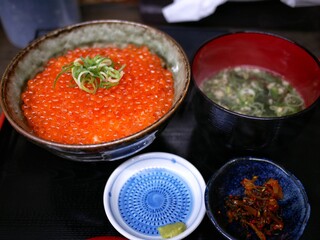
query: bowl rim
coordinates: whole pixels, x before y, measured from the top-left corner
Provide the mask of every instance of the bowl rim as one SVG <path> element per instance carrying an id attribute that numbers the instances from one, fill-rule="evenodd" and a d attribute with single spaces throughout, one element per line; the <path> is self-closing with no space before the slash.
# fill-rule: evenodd
<path id="1" fill-rule="evenodd" d="M 285 169 L 282 165 L 271 160 L 267 158 L 261 157 L 257 157 L 246 156 L 242 157 L 237 157 L 233 158 L 227 162 L 214 173 L 209 179 L 206 186 L 205 194 L 205 198 L 206 213 L 208 217 L 213 224 L 220 233 L 225 237 L 230 240 L 237 240 L 223 229 L 218 222 L 213 213 L 209 203 L 209 190 L 213 185 L 217 177 L 226 169 L 234 164 L 238 162 L 246 162 L 250 161 L 255 162 L 262 162 L 271 165 L 276 168 L 280 170 L 286 176 L 291 179 L 294 183 L 299 189 L 299 193 L 300 193 L 304 201 L 306 209 L 303 223 L 299 231 L 299 237 L 302 235 L 305 228 L 310 217 L 311 212 L 311 208 L 306 191 L 301 181 L 293 174 L 289 171 Z"/>
<path id="2" fill-rule="evenodd" d="M 191 66 L 191 71 L 195 62 L 195 58 L 198 54 L 207 44 L 220 38 L 226 37 L 231 35 L 244 34 L 257 34 L 264 35 L 280 39 L 288 42 L 296 46 L 307 53 L 311 57 L 312 57 L 315 62 L 318 66 L 320 71 L 320 58 L 318 58 L 309 50 L 305 47 L 299 43 L 288 38 L 275 33 L 265 31 L 251 30 L 245 30 L 241 31 L 234 31 L 226 33 L 222 33 L 203 42 L 199 48 L 193 53 L 192 57 Z M 261 117 L 248 115 L 227 109 L 212 100 L 205 94 L 203 92 L 198 85 L 195 80 L 195 79 L 192 73 L 192 80 L 193 84 L 197 90 L 201 95 L 203 97 L 212 104 L 219 109 L 232 115 L 243 118 L 252 120 L 265 121 L 283 120 L 297 117 L 315 108 L 320 102 L 320 94 L 314 102 L 307 107 L 300 111 L 295 113 L 278 117 Z"/>
<path id="3" fill-rule="evenodd" d="M 163 168 L 166 170 L 173 172 L 183 179 L 181 175 L 181 167 L 193 175 L 197 182 L 193 187 L 189 186 L 191 189 L 198 186 L 197 191 L 202 194 L 194 201 L 198 201 L 201 205 L 195 208 L 199 210 L 194 218 L 192 223 L 185 231 L 170 239 L 175 240 L 184 238 L 191 234 L 201 223 L 206 213 L 205 202 L 204 200 L 206 184 L 204 179 L 200 172 L 191 162 L 180 156 L 167 152 L 150 152 L 148 153 L 144 153 L 135 156 L 125 161 L 114 170 L 109 177 L 105 185 L 103 193 L 103 203 L 106 216 L 115 229 L 124 236 L 130 239 L 140 240 L 140 238 L 126 231 L 119 222 L 112 212 L 110 198 L 110 191 L 112 191 L 113 186 L 119 179 L 123 175 L 126 173 L 122 172 L 126 169 L 130 171 L 130 176 L 126 176 L 126 178 L 130 179 L 130 177 L 144 170 L 156 168 Z M 174 168 L 170 168 L 169 164 L 177 164 L 180 166 L 175 170 Z M 163 239 L 159 236 L 151 236 L 150 239 Z M 144 162 L 151 161 L 149 165 Z M 161 161 L 156 163 L 155 160 Z M 116 190 L 120 192 L 120 189 Z M 144 235 L 140 233 L 139 235 Z"/>
<path id="4" fill-rule="evenodd" d="M 188 92 L 191 80 L 191 67 L 187 55 L 182 47 L 173 37 L 161 30 L 149 25 L 132 21 L 113 19 L 106 20 L 97 20 L 87 21 L 70 25 L 53 30 L 34 40 L 15 55 L 6 68 L 0 80 L 0 105 L 5 116 L 14 128 L 21 134 L 35 142 L 44 144 L 54 148 L 73 149 L 77 148 L 82 149 L 103 148 L 107 147 L 112 148 L 120 144 L 123 144 L 141 139 L 152 133 L 157 131 L 160 126 L 174 114 L 186 97 Z M 135 26 L 144 29 L 153 31 L 162 36 L 174 45 L 183 58 L 186 69 L 186 82 L 181 93 L 181 95 L 172 106 L 162 117 L 152 124 L 141 130 L 140 131 L 125 137 L 111 141 L 93 144 L 65 144 L 44 139 L 39 137 L 31 132 L 26 131 L 16 123 L 16 121 L 11 117 L 9 112 L 6 108 L 7 102 L 6 104 L 4 90 L 7 83 L 7 80 L 10 76 L 12 72 L 16 67 L 20 59 L 27 55 L 29 51 L 35 48 L 48 39 L 53 39 L 57 37 L 61 34 L 67 34 L 75 29 L 84 28 L 93 25 L 101 25 L 115 24 Z"/>

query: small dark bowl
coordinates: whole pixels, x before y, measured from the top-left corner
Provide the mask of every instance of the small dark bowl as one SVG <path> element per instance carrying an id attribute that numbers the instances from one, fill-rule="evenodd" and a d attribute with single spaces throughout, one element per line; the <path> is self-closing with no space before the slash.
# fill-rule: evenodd
<path id="1" fill-rule="evenodd" d="M 190 81 L 190 66 L 186 55 L 183 49 L 173 38 L 161 31 L 153 27 L 133 22 L 117 20 L 101 20 L 97 21 L 85 22 L 56 30 L 34 41 L 24 49 L 15 57 L 7 68 L 0 82 L 0 101 L 2 109 L 7 119 L 15 130 L 32 142 L 48 150 L 61 157 L 78 161 L 110 161 L 125 158 L 138 152 L 150 145 L 165 127 L 170 119 L 180 106 L 186 96 Z M 167 67 L 173 74 L 175 91 L 173 105 L 170 110 L 154 123 L 142 130 L 129 136 L 119 139 L 113 141 L 96 144 L 63 144 L 46 140 L 39 137 L 34 133 L 28 124 L 22 112 L 21 105 L 21 94 L 26 86 L 26 82 L 37 73 L 41 71 L 43 67 L 50 58 L 63 54 L 69 50 L 82 47 L 95 46 L 107 46 L 111 44 L 120 47 L 129 44 L 134 44 L 139 46 L 144 45 L 163 59 Z"/>
<path id="2" fill-rule="evenodd" d="M 266 33 L 252 32 L 237 32 L 218 36 L 202 45 L 195 54 L 192 64 L 192 71 L 194 84 L 196 89 L 196 93 L 194 98 L 195 110 L 195 116 L 200 126 L 207 132 L 211 132 L 215 137 L 216 141 L 226 147 L 234 150 L 257 151 L 268 150 L 272 147 L 286 144 L 297 135 L 306 124 L 309 118 L 311 117 L 320 101 L 320 63 L 318 59 L 304 48 L 293 42 L 278 36 Z M 205 79 L 226 68 L 240 66 L 254 66 L 277 73 L 285 77 L 293 87 L 295 87 L 302 96 L 305 102 L 306 108 L 298 113 L 281 117 L 256 117 L 245 115 L 231 111 L 219 105 L 211 100 L 200 90 L 199 86 Z"/>
<path id="3" fill-rule="evenodd" d="M 307 224 L 310 214 L 310 207 L 306 193 L 303 186 L 299 180 L 293 175 L 280 166 L 269 160 L 248 157 L 234 159 L 228 162 L 214 174 L 208 182 L 205 194 L 205 200 L 207 215 L 220 233 L 227 239 L 245 239 L 244 228 L 234 222 L 229 223 L 226 215 L 225 200 L 230 194 L 243 196 L 244 189 L 240 182 L 245 178 L 251 179 L 255 175 L 259 177 L 256 183 L 260 185 L 270 178 L 278 180 L 284 195 L 283 199 L 279 201 L 284 227 L 280 235 L 267 238 L 271 240 L 282 239 L 294 240 L 300 238 Z"/>

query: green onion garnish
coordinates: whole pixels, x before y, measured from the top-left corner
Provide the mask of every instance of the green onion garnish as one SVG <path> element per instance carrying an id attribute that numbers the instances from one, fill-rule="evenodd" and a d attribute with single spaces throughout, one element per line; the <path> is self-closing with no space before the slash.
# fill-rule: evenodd
<path id="1" fill-rule="evenodd" d="M 86 58 L 81 57 L 77 59 L 73 62 L 67 65 L 63 66 L 61 71 L 55 79 L 54 84 L 54 88 L 57 81 L 64 73 L 70 72 L 74 80 L 80 89 L 93 94 L 100 88 L 108 89 L 119 84 L 120 80 L 124 74 L 123 68 L 124 70 L 125 65 L 123 65 L 118 69 L 114 69 L 114 62 L 109 58 L 104 57 L 97 55 L 91 59 L 88 55 Z"/>

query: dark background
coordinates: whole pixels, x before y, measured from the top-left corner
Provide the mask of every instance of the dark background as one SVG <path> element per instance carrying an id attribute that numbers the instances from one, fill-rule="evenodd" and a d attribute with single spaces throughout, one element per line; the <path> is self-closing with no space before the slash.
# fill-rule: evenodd
<path id="1" fill-rule="evenodd" d="M 74 162 L 57 157 L 29 142 L 19 134 L 5 121 L 0 133 L 0 239 L 84 239 L 95 236 L 108 235 L 119 235 L 109 222 L 104 212 L 102 200 L 103 189 L 109 176 L 115 168 L 126 159 L 113 162 L 87 163 Z M 215 13 L 201 21 L 173 24 L 166 23 L 161 13 L 161 7 L 171 1 L 82 1 L 81 6 L 82 21 L 101 19 L 122 19 L 140 22 L 156 26 L 174 37 L 182 46 L 191 60 L 194 51 L 206 40 L 221 33 L 243 30 L 258 30 L 276 33 L 295 41 L 304 46 L 316 56 L 320 56 L 320 7 L 291 8 L 278 1 L 230 2 L 218 7 Z M 158 151 L 171 152 L 187 159 L 199 169 L 206 181 L 224 162 L 241 154 L 219 147 L 214 138 L 206 133 L 195 121 L 193 113 L 194 109 L 192 102 L 194 92 L 192 84 L 187 98 L 173 119 L 153 144 L 142 152 Z M 254 153 L 258 157 L 266 157 L 282 165 L 304 183 L 311 207 L 311 216 L 302 239 L 319 239 L 320 208 L 319 204 L 320 196 L 319 184 L 320 168 L 319 142 L 320 130 L 320 108 L 302 131 L 301 135 L 286 145 L 265 153 Z M 12 58 L 20 51 L 7 40 L 4 31 L 0 27 L 0 74 L 2 74 Z M 188 239 L 222 239 L 222 236 L 217 233 L 206 215 L 200 226 Z"/>

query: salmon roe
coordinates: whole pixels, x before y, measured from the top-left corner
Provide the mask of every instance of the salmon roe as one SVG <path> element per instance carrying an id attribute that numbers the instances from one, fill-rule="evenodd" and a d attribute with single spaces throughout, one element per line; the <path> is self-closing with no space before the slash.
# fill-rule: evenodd
<path id="1" fill-rule="evenodd" d="M 174 93 L 173 78 L 172 73 L 163 67 L 163 61 L 145 46 L 128 45 L 124 48 L 111 47 L 101 48 L 81 48 L 69 51 L 64 55 L 49 60 L 43 71 L 28 81 L 26 89 L 22 94 L 22 107 L 25 117 L 35 133 L 40 137 L 55 142 L 69 144 L 93 144 L 111 141 L 131 135 L 149 126 L 163 116 L 172 106 Z M 110 58 L 113 62 L 125 65 L 124 74 L 118 85 L 108 89 L 101 88 L 94 94 L 87 93 L 75 86 L 71 75 L 67 73 L 61 75 L 53 88 L 54 81 L 63 66 L 72 62 L 79 57 L 93 57 L 97 55 Z"/>

